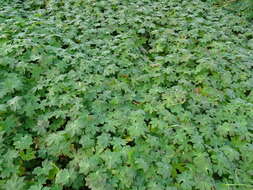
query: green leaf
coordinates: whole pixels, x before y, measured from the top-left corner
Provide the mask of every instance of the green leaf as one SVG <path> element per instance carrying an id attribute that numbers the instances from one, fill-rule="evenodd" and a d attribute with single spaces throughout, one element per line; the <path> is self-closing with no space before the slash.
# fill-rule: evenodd
<path id="1" fill-rule="evenodd" d="M 27 135 L 23 136 L 18 137 L 18 139 L 14 142 L 15 148 L 20 150 L 29 149 L 32 144 L 33 144 L 33 140 L 31 136 L 30 135 Z"/>
<path id="2" fill-rule="evenodd" d="M 6 182 L 3 186 L 3 189 L 11 189 L 24 190 L 24 188 L 25 184 L 24 179 L 23 177 L 19 177 L 15 175 L 13 176 L 8 180 Z"/>
<path id="3" fill-rule="evenodd" d="M 68 184 L 71 176 L 69 171 L 66 169 L 62 169 L 64 170 L 60 170 L 57 174 L 55 180 L 56 184 L 64 185 Z"/>

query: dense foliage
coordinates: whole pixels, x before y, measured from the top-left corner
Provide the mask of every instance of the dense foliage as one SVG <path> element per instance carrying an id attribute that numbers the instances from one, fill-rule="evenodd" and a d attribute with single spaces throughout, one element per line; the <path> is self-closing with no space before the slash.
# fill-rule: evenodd
<path id="1" fill-rule="evenodd" d="M 7 1 L 1 0 L 0 8 L 0 189 L 7 190 L 159 190 L 249 190 L 253 188 L 253 26 L 243 15 L 239 16 L 223 7 L 199 0 L 96 0 L 37 0 Z"/>
<path id="2" fill-rule="evenodd" d="M 244 15 L 248 20 L 252 21 L 253 19 L 253 1 L 251 0 L 208 0 L 215 4 L 221 6 L 222 6 L 227 9 L 228 9 L 238 15 Z"/>

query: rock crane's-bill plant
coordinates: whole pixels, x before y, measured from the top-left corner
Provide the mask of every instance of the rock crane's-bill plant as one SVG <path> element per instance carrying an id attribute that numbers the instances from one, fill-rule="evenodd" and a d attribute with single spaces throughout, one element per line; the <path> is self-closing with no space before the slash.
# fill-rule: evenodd
<path id="1" fill-rule="evenodd" d="M 253 189 L 253 30 L 252 23 L 243 16 L 239 16 L 222 7 L 198 0 L 66 0 L 25 0 L 21 1 L 9 0 L 2 0 L 0 6 L 0 190 L 248 190 Z"/>

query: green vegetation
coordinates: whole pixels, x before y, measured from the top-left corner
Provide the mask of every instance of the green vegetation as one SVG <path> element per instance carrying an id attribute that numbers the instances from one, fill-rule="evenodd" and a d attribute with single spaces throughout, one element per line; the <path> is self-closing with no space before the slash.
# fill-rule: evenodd
<path id="1" fill-rule="evenodd" d="M 226 5 L 214 3 L 210 1 L 189 0 L 28 0 L 19 1 L 1 0 L 0 8 L 0 190 L 253 190 L 253 26 L 248 11 L 241 11 L 232 8 L 235 4 Z"/>
<path id="2" fill-rule="evenodd" d="M 220 6 L 224 6 L 223 7 L 228 9 L 236 14 L 241 16 L 241 15 L 245 16 L 248 20 L 252 21 L 253 19 L 253 1 L 251 0 L 218 0 L 209 0 L 213 3 Z"/>

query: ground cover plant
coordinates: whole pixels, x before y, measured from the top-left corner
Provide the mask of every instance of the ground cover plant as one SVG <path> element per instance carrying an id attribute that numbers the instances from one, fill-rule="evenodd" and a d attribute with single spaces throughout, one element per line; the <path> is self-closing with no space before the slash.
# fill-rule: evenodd
<path id="1" fill-rule="evenodd" d="M 190 0 L 105 0 L 31 0 L 15 1 L 2 0 L 0 6 L 0 189 L 7 190 L 238 190 L 248 190 L 253 189 L 253 64 L 253 26 L 248 14 L 238 14 L 225 6 L 210 1 Z"/>

